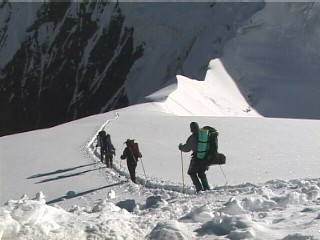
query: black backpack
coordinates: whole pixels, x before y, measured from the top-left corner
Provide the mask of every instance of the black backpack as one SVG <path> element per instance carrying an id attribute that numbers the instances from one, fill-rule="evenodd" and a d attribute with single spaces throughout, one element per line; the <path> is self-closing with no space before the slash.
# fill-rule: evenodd
<path id="1" fill-rule="evenodd" d="M 113 155 L 115 153 L 115 149 L 111 141 L 111 137 L 109 133 L 108 135 L 104 136 L 103 135 L 102 141 L 103 139 L 103 149 L 105 153 L 109 155 Z"/>
<path id="2" fill-rule="evenodd" d="M 106 132 L 103 130 L 99 131 L 99 132 L 97 136 L 97 146 L 101 147 L 102 149 L 104 146 L 104 139 L 106 136 Z"/>
<path id="3" fill-rule="evenodd" d="M 203 127 L 203 129 L 205 129 L 209 131 L 209 139 L 208 137 L 209 146 L 205 160 L 206 158 L 207 165 L 218 165 L 225 164 L 226 162 L 226 158 L 224 154 L 218 152 L 218 138 L 219 134 L 217 130 L 215 128 L 208 126 Z"/>

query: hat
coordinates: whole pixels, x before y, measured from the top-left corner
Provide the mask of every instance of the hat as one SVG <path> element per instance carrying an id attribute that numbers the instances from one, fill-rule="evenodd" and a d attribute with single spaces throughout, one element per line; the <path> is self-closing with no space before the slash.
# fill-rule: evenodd
<path id="1" fill-rule="evenodd" d="M 199 126 L 197 122 L 191 122 L 190 124 L 191 132 L 197 132 L 199 130 Z"/>
<path id="2" fill-rule="evenodd" d="M 124 143 L 124 144 L 133 143 L 135 139 L 127 139 Z"/>

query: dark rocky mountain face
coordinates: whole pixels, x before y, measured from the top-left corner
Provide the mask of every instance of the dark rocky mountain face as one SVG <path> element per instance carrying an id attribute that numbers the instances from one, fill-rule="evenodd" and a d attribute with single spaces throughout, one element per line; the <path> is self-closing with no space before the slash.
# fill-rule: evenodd
<path id="1" fill-rule="evenodd" d="M 24 40 L 12 59 L 2 67 L 0 77 L 0 94 L 1 98 L 0 105 L 0 135 L 4 135 L 36 129 L 50 127 L 65 122 L 129 105 L 128 100 L 124 87 L 124 83 L 127 75 L 134 62 L 143 55 L 143 44 L 133 47 L 133 36 L 134 28 L 123 27 L 124 17 L 117 3 L 100 3 L 96 2 L 84 3 L 73 3 L 67 2 L 61 3 L 49 2 L 41 5 L 38 10 L 36 19 L 26 32 Z M 10 11 L 15 3 L 1 3 L 1 8 L 6 7 L 9 12 L 6 21 L 10 21 Z M 3 47 L 8 29 L 4 28 L 0 32 L 0 41 Z M 103 14 L 105 19 L 102 25 L 100 18 Z"/>

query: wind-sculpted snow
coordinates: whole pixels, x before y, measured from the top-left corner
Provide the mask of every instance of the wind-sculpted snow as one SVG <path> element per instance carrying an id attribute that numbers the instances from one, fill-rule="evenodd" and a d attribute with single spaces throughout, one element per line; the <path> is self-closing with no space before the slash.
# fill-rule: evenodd
<path id="1" fill-rule="evenodd" d="M 174 194 L 169 190 L 155 190 L 151 191 L 143 186 L 135 187 L 140 195 L 149 196 L 145 198 L 143 203 L 129 200 L 116 202 L 117 196 L 107 197 L 98 201 L 92 206 L 79 207 L 73 206 L 66 211 L 57 205 L 49 206 L 45 203 L 43 196 L 32 200 L 25 196 L 19 200 L 9 200 L 7 204 L 0 209 L 0 236 L 4 239 L 58 239 L 62 237 L 66 239 L 88 239 L 92 238 L 133 239 L 210 239 L 210 236 L 221 239 L 319 239 L 320 193 L 320 179 L 306 179 L 302 180 L 283 181 L 277 180 L 257 186 L 246 184 L 239 186 L 226 186 L 196 195 Z M 135 186 L 130 183 L 126 183 L 123 187 L 124 192 Z"/>

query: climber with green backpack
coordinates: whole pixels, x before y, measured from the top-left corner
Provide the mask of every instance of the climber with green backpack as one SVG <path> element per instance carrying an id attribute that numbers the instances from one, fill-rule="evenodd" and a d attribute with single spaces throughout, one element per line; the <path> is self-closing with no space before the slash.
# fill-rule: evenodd
<path id="1" fill-rule="evenodd" d="M 192 134 L 187 140 L 185 144 L 180 144 L 179 149 L 183 152 L 187 152 L 192 151 L 191 159 L 188 171 L 197 192 L 204 190 L 210 190 L 210 189 L 205 172 L 208 170 L 210 165 L 225 164 L 226 160 L 225 155 L 218 152 L 218 134 L 217 130 L 212 127 L 208 126 L 204 127 L 200 129 L 198 123 L 194 122 L 193 121 L 190 125 L 190 129 Z"/>
<path id="2" fill-rule="evenodd" d="M 199 151 L 199 156 L 205 153 L 205 146 L 203 146 L 202 141 L 206 141 L 205 140 L 205 136 L 203 137 L 201 131 L 199 131 L 199 127 L 198 123 L 194 122 L 191 122 L 190 126 L 190 130 L 192 133 L 187 140 L 185 144 L 180 143 L 178 147 L 180 151 L 184 152 L 188 152 L 192 151 L 191 159 L 190 164 L 188 169 L 188 173 L 195 187 L 197 192 L 205 190 L 210 190 L 210 189 L 207 178 L 205 173 L 209 168 L 209 166 L 199 159 L 198 158 L 198 153 Z M 204 138 L 204 139 L 199 139 L 199 137 L 202 138 Z M 200 141 L 197 140 L 202 140 Z"/>

